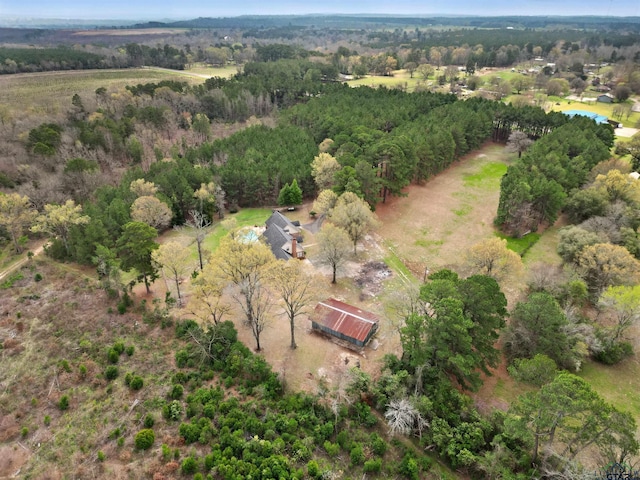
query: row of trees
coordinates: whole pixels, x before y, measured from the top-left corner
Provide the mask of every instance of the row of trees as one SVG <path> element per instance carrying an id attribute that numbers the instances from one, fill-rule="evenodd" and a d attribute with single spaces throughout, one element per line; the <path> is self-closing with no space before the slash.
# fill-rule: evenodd
<path id="1" fill-rule="evenodd" d="M 138 67 L 143 66 L 155 66 L 183 70 L 187 62 L 187 57 L 183 50 L 167 44 L 161 47 L 151 47 L 142 44 L 130 43 L 123 47 L 124 54 L 120 52 L 110 56 L 63 46 L 55 48 L 32 48 L 6 47 L 0 48 L 0 73 L 16 73 L 50 71 Z"/>
<path id="2" fill-rule="evenodd" d="M 572 189 L 580 187 L 586 180 L 589 172 L 596 164 L 608 158 L 613 139 L 610 126 L 597 126 L 593 121 L 586 119 L 576 119 L 556 129 L 533 144 L 515 165 L 510 166 L 501 183 L 501 190 L 496 223 L 509 233 L 515 235 L 521 235 L 530 231 L 535 231 L 542 222 L 553 223 L 557 218 L 566 201 L 567 193 Z"/>

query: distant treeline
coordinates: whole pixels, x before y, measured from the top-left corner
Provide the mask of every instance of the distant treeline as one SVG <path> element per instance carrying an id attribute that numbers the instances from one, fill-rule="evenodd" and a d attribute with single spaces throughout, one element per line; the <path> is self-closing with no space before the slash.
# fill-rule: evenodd
<path id="1" fill-rule="evenodd" d="M 541 55 L 546 56 L 560 42 L 579 42 L 584 41 L 589 48 L 601 46 L 612 46 L 618 48 L 635 44 L 640 42 L 640 33 L 610 32 L 588 32 L 572 29 L 560 29 L 551 31 L 527 29 L 494 29 L 464 28 L 460 29 L 437 30 L 433 29 L 424 31 L 417 29 L 410 31 L 399 29 L 391 31 L 371 31 L 367 36 L 371 42 L 370 46 L 376 48 L 384 48 L 409 42 L 408 46 L 412 48 L 428 48 L 440 46 L 455 47 L 474 45 L 482 45 L 486 55 L 502 47 L 509 46 L 516 46 L 523 50 L 528 49 L 531 55 L 533 46 L 540 46 L 542 50 Z"/>
<path id="2" fill-rule="evenodd" d="M 236 17 L 203 18 L 174 22 L 152 22 L 134 25 L 133 28 L 214 28 L 257 29 L 303 27 L 340 28 L 351 28 L 356 29 L 369 28 L 400 27 L 457 26 L 494 29 L 510 27 L 527 28 L 564 27 L 568 29 L 629 30 L 640 31 L 640 17 L 585 16 L 568 17 L 530 16 L 468 17 L 432 17 L 337 15 L 300 15 L 264 16 L 248 15 Z"/>
<path id="3" fill-rule="evenodd" d="M 57 70 L 73 70 L 86 69 L 107 68 L 104 63 L 104 57 L 94 54 L 76 50 L 69 48 L 47 48 L 43 49 L 29 48 L 0 48 L 0 73 L 7 73 L 30 72 Z"/>
<path id="4" fill-rule="evenodd" d="M 168 45 L 161 47 L 150 47 L 132 43 L 125 46 L 125 54 L 108 56 L 91 53 L 65 47 L 49 48 L 0 48 L 0 74 L 39 72 L 46 71 L 96 69 L 138 67 L 144 65 L 184 70 L 187 59 L 184 51 Z"/>

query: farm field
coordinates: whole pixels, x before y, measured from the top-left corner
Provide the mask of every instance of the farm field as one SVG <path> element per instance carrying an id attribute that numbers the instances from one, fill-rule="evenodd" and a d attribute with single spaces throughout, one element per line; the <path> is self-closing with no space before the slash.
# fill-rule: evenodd
<path id="1" fill-rule="evenodd" d="M 178 71 L 149 69 L 139 69 L 105 70 L 48 72 L 8 75 L 0 76 L 0 105 L 29 105 L 25 112 L 36 114 L 40 112 L 53 115 L 63 112 L 71 103 L 72 96 L 76 93 L 85 93 L 93 92 L 100 87 L 118 89 L 141 83 L 156 82 L 163 80 L 174 80 L 180 75 L 180 80 L 195 83 L 203 83 L 203 79 L 182 74 Z"/>

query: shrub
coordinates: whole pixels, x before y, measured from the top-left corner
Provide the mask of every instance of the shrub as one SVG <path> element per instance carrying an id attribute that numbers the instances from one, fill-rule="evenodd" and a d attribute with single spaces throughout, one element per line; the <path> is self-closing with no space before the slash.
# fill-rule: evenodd
<path id="1" fill-rule="evenodd" d="M 113 347 L 112 347 L 118 354 L 119 355 L 123 353 L 125 349 L 124 343 L 120 341 L 121 342 L 118 342 L 114 343 Z"/>
<path id="2" fill-rule="evenodd" d="M 24 438 L 28 436 L 29 430 L 27 427 L 23 427 L 21 430 L 21 436 Z"/>
<path id="3" fill-rule="evenodd" d="M 184 439 L 186 444 L 189 444 L 197 442 L 200 436 L 201 432 L 201 428 L 197 424 L 187 423 L 182 423 L 179 428 L 179 433 Z"/>
<path id="4" fill-rule="evenodd" d="M 182 397 L 183 395 L 184 390 L 183 386 L 178 384 L 174 384 L 169 394 L 169 398 L 176 400 Z"/>
<path id="5" fill-rule="evenodd" d="M 63 395 L 60 399 L 58 403 L 58 406 L 60 410 L 67 410 L 69 407 L 69 398 L 67 395 Z"/>
<path id="6" fill-rule="evenodd" d="M 164 460 L 169 460 L 171 456 L 171 452 L 172 453 L 170 448 L 165 442 L 161 447 L 162 455 Z"/>
<path id="7" fill-rule="evenodd" d="M 365 459 L 365 457 L 363 449 L 361 445 L 356 443 L 357 444 L 354 444 L 350 452 L 350 457 L 352 466 L 353 465 L 359 465 L 363 463 Z"/>
<path id="8" fill-rule="evenodd" d="M 327 440 L 328 441 L 325 441 L 323 445 L 329 457 L 334 458 L 340 453 L 340 445 L 336 444 L 333 443 Z"/>
<path id="9" fill-rule="evenodd" d="M 351 446 L 351 438 L 350 440 L 349 435 L 346 431 L 342 430 L 336 437 L 336 441 L 341 448 L 346 451 L 350 450 Z"/>
<path id="10" fill-rule="evenodd" d="M 411 480 L 419 480 L 419 467 L 417 462 L 415 458 L 409 454 L 406 454 L 403 459 L 399 467 L 399 473 L 407 478 Z"/>
<path id="11" fill-rule="evenodd" d="M 181 349 L 176 352 L 175 356 L 176 364 L 178 368 L 183 368 L 187 366 L 191 356 L 190 355 L 189 351 L 186 349 Z"/>
<path id="12" fill-rule="evenodd" d="M 629 356 L 633 355 L 633 346 L 627 342 L 618 342 L 614 343 L 610 343 L 605 346 L 603 350 L 595 355 L 595 359 L 600 362 L 607 365 L 613 365 L 618 363 Z"/>
<path id="13" fill-rule="evenodd" d="M 144 383 L 142 377 L 135 375 L 131 380 L 129 385 L 131 389 L 136 390 L 140 390 L 143 386 Z"/>
<path id="14" fill-rule="evenodd" d="M 133 355 L 135 350 L 135 347 L 131 345 L 129 346 L 127 346 L 125 352 L 126 350 L 126 353 L 129 357 Z"/>
<path id="15" fill-rule="evenodd" d="M 182 406 L 180 402 L 175 400 L 167 404 L 163 408 L 163 416 L 168 420 L 179 420 L 182 416 Z"/>
<path id="16" fill-rule="evenodd" d="M 82 365 L 79 365 L 79 372 L 81 377 L 84 378 L 86 377 L 87 373 L 87 368 L 84 364 L 80 364 Z"/>
<path id="17" fill-rule="evenodd" d="M 98 451 L 97 456 L 98 461 L 103 462 L 105 461 L 106 457 L 103 451 L 99 450 L 101 451 Z"/>
<path id="18" fill-rule="evenodd" d="M 381 471 L 382 461 L 382 460 L 378 458 L 379 459 L 373 459 L 365 461 L 364 465 L 363 470 L 366 473 L 377 473 Z"/>
<path id="19" fill-rule="evenodd" d="M 110 348 L 107 353 L 108 359 L 110 363 L 114 364 L 118 363 L 119 359 L 119 354 L 115 349 L 111 348 Z"/>
<path id="20" fill-rule="evenodd" d="M 51 417 L 49 415 L 45 415 L 44 420 L 44 422 L 43 420 L 45 426 L 49 426 L 51 422 Z"/>
<path id="21" fill-rule="evenodd" d="M 386 453 L 387 445 L 385 441 L 376 433 L 372 433 L 370 438 L 372 451 L 373 451 L 375 455 L 382 456 Z"/>
<path id="22" fill-rule="evenodd" d="M 40 273 L 36 273 L 34 277 L 34 281 L 36 282 L 40 282 L 43 278 L 41 274 Z"/>
<path id="23" fill-rule="evenodd" d="M 145 428 L 151 428 L 154 426 L 155 422 L 155 420 L 154 416 L 150 413 L 149 413 L 145 416 L 144 423 Z"/>
<path id="24" fill-rule="evenodd" d="M 181 467 L 181 472 L 184 474 L 193 474 L 197 470 L 198 466 L 197 460 L 192 456 L 190 456 L 183 460 Z"/>
<path id="25" fill-rule="evenodd" d="M 118 368 L 114 365 L 109 365 L 105 370 L 104 375 L 107 380 L 113 380 L 117 377 L 119 373 Z"/>
<path id="26" fill-rule="evenodd" d="M 150 448 L 153 444 L 155 440 L 155 432 L 151 429 L 143 429 L 138 432 L 135 436 L 134 440 L 135 446 L 138 450 L 146 450 Z"/>
<path id="27" fill-rule="evenodd" d="M 307 472 L 310 477 L 314 478 L 318 476 L 320 472 L 318 464 L 315 460 L 312 460 L 308 462 L 307 467 Z"/>

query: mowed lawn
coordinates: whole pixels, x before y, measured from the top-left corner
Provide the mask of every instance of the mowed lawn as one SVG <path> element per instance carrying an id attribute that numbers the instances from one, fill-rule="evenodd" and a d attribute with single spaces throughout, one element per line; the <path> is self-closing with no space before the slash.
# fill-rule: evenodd
<path id="1" fill-rule="evenodd" d="M 347 81 L 348 85 L 353 87 L 362 86 L 367 86 L 372 88 L 376 88 L 382 86 L 389 88 L 402 88 L 409 92 L 414 91 L 418 86 L 434 84 L 434 80 L 424 80 L 421 75 L 414 71 L 413 79 L 407 70 L 397 70 L 393 72 L 393 76 L 382 76 L 368 75 L 359 79 Z"/>

